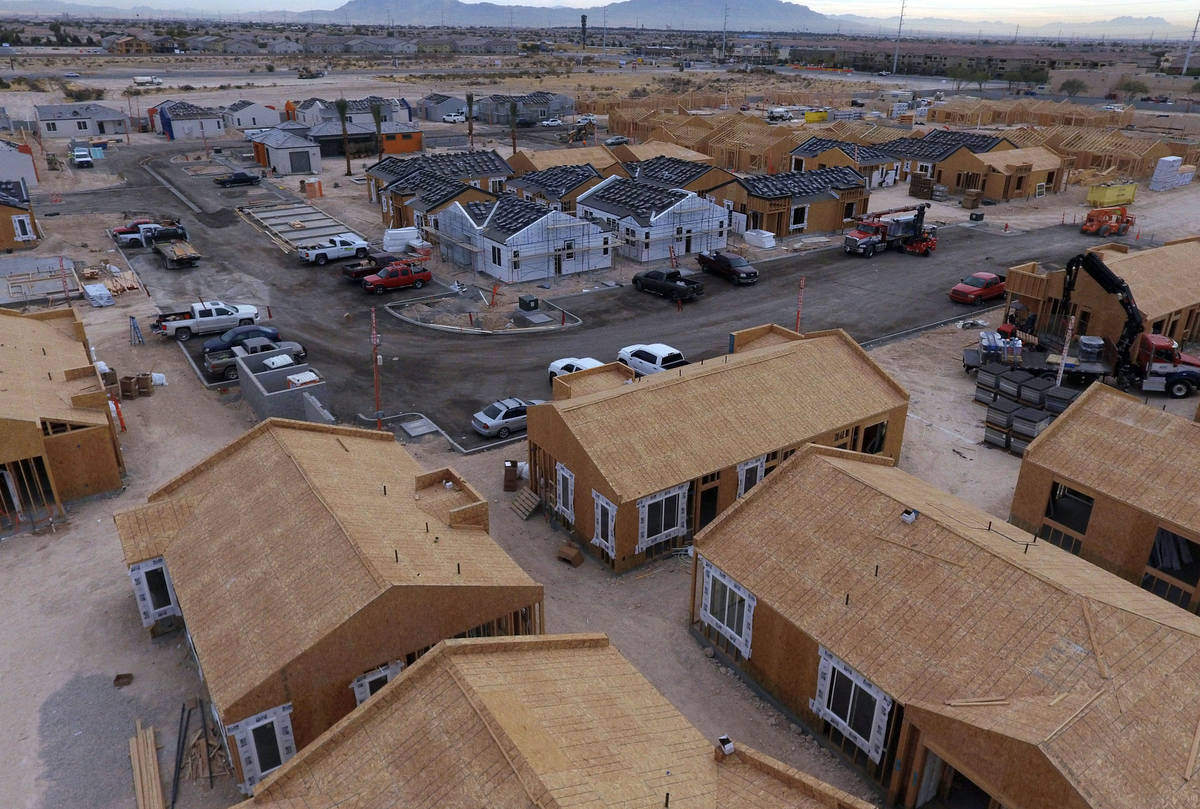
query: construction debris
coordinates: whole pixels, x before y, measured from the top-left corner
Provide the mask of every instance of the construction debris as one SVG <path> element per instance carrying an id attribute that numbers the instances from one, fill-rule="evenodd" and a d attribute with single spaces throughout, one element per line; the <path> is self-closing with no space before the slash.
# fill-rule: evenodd
<path id="1" fill-rule="evenodd" d="M 133 775 L 137 809 L 164 809 L 164 797 L 159 770 L 154 727 L 143 728 L 139 719 L 136 723 L 136 735 L 129 740 L 129 752 Z"/>

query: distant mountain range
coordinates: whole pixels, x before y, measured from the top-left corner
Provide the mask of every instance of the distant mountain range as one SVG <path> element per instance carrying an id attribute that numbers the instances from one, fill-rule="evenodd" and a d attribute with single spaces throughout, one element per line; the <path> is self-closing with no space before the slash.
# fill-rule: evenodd
<path id="1" fill-rule="evenodd" d="M 590 28 L 597 32 L 603 27 L 719 31 L 727 24 L 730 32 L 831 33 L 892 35 L 898 23 L 897 17 L 874 18 L 848 14 L 826 15 L 798 3 L 773 0 L 627 0 L 589 8 L 504 5 L 488 2 L 470 3 L 459 0 L 349 0 L 335 9 L 299 12 L 246 10 L 235 15 L 210 9 L 143 5 L 127 8 L 54 0 L 10 0 L 0 14 L 31 16 L 59 15 L 156 19 L 209 19 L 369 24 L 393 23 L 400 26 L 513 27 L 519 28 L 578 27 L 581 14 L 587 14 Z M 1142 39 L 1185 38 L 1192 32 L 1189 26 L 1171 24 L 1161 17 L 1118 17 L 1105 21 L 1048 23 L 1027 27 L 1000 21 L 977 22 L 934 17 L 905 19 L 904 32 L 910 35 L 977 34 L 990 37 L 1060 37 Z"/>

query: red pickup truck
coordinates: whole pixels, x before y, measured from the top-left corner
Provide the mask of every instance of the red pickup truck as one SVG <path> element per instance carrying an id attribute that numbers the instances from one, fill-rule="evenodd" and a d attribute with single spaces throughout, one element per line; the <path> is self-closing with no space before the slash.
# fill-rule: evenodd
<path id="1" fill-rule="evenodd" d="M 962 280 L 948 292 L 951 301 L 970 304 L 981 304 L 988 300 L 1004 296 L 1006 292 L 1005 276 L 986 272 L 976 272 Z"/>
<path id="2" fill-rule="evenodd" d="M 431 272 L 427 268 L 400 261 L 388 265 L 374 274 L 366 276 L 362 282 L 362 286 L 365 291 L 381 294 L 388 290 L 410 287 L 419 289 L 432 280 Z"/>

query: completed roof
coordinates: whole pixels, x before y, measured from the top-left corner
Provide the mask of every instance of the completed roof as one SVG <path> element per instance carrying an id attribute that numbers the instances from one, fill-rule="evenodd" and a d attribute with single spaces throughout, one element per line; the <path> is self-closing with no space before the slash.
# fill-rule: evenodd
<path id="1" fill-rule="evenodd" d="M 368 700 L 267 778 L 238 809 L 442 809 L 446 807 L 502 807 L 508 809 L 663 806 L 696 809 L 724 806 L 752 809 L 867 809 L 868 804 L 740 744 L 731 756 L 715 757 L 713 743 L 703 736 L 601 635 L 562 635 L 496 639 L 448 640 L 437 645 Z"/>
<path id="2" fill-rule="evenodd" d="M 836 198 L 834 191 L 865 188 L 867 182 L 857 171 L 848 167 L 831 167 L 812 171 L 798 171 L 740 177 L 735 180 L 744 187 L 751 196 L 763 198 Z"/>
<path id="3" fill-rule="evenodd" d="M 1178 708 L 1200 700 L 1200 618 L 891 466 L 888 460 L 814 447 L 794 455 L 696 537 L 697 552 L 754 594 L 756 598 L 903 705 L 906 716 L 934 716 L 967 744 L 979 769 L 1018 778 L 1021 764 L 1007 755 L 1018 745 L 1029 745 L 1093 808 L 1161 809 L 1200 806 L 1200 780 L 1185 780 L 1198 718 Z M 968 707 L 947 702 L 994 697 L 998 704 Z M 918 513 L 911 523 L 900 518 L 910 508 Z"/>
<path id="4" fill-rule="evenodd" d="M 780 449 L 800 445 L 847 425 L 885 414 L 907 404 L 908 396 L 844 331 L 819 332 L 783 344 L 724 355 L 666 373 L 652 374 L 633 384 L 537 406 L 530 410 L 531 440 L 536 441 L 541 409 L 554 409 L 563 426 L 582 447 L 618 499 L 631 500 Z M 670 414 L 661 418 L 648 418 L 646 414 Z"/>
<path id="5" fill-rule="evenodd" d="M 832 149 L 839 149 L 857 164 L 862 166 L 875 165 L 894 162 L 895 158 L 875 148 L 846 141 L 826 138 L 812 137 L 792 150 L 791 155 L 811 157 Z"/>
<path id="6" fill-rule="evenodd" d="M 284 149 L 299 148 L 311 148 L 317 146 L 315 142 L 283 129 L 273 128 L 249 137 L 250 141 L 264 144 L 268 148 Z"/>
<path id="7" fill-rule="evenodd" d="M 495 150 L 481 151 L 429 154 L 407 158 L 387 157 L 368 168 L 366 173 L 387 185 L 420 171 L 430 171 L 453 179 L 464 180 L 476 178 L 511 177 L 514 173 L 509 165 Z"/>
<path id="8" fill-rule="evenodd" d="M 669 188 L 682 188 L 701 177 L 708 172 L 714 170 L 712 166 L 702 163 L 697 163 L 673 157 L 658 156 L 647 160 L 625 164 L 626 169 L 632 178 L 645 182 L 653 183 Z"/>
<path id="9" fill-rule="evenodd" d="M 161 514 L 164 501 L 194 497 L 194 515 L 173 525 L 163 522 L 163 554 L 214 704 L 223 711 L 354 616 L 396 588 L 448 587 L 471 588 L 534 588 L 538 587 L 487 534 L 486 502 L 449 469 L 426 473 L 390 434 L 274 419 L 264 422 L 150 495 L 149 514 Z M 138 519 L 136 512 L 121 518 L 128 524 Z"/>
<path id="10" fill-rule="evenodd" d="M 959 150 L 966 148 L 965 144 L 942 141 L 932 140 L 927 136 L 923 138 L 915 137 L 898 138 L 884 143 L 877 144 L 877 148 L 883 153 L 897 157 L 937 163 L 946 159 Z"/>
<path id="11" fill-rule="evenodd" d="M 1105 250 L 1098 253 L 1108 267 L 1128 284 L 1139 309 L 1150 322 L 1200 301 L 1200 274 L 1197 270 L 1196 256 L 1200 248 L 1200 235 L 1168 243 L 1160 247 L 1125 253 Z"/>
<path id="12" fill-rule="evenodd" d="M 1200 424 L 1149 406 L 1106 385 L 1092 385 L 1029 446 L 1023 462 L 1050 470 L 1056 475 L 1194 533 L 1200 532 L 1200 497 L 1196 491 L 1200 480 Z"/>
<path id="13" fill-rule="evenodd" d="M 521 189 L 534 193 L 539 193 L 550 199 L 560 199 L 590 180 L 602 177 L 590 163 L 583 165 L 564 165 L 527 173 L 516 179 L 509 181 L 507 185 L 511 189 Z"/>
<path id="14" fill-rule="evenodd" d="M 405 178 L 402 182 L 391 187 L 401 195 L 413 195 L 405 203 L 420 212 L 430 211 L 452 200 L 463 193 L 474 190 L 489 193 L 475 188 L 457 180 L 443 176 L 431 171 L 423 171 Z"/>
<path id="15" fill-rule="evenodd" d="M 610 213 L 619 218 L 631 217 L 643 226 L 648 226 L 651 220 L 686 199 L 691 194 L 681 190 L 663 188 L 654 184 L 616 176 L 586 192 L 578 199 L 578 203 Z"/>
<path id="16" fill-rule="evenodd" d="M 220 110 L 200 107 L 187 102 L 179 101 L 160 108 L 163 115 L 173 120 L 221 118 L 222 114 Z"/>
<path id="17" fill-rule="evenodd" d="M 926 134 L 924 140 L 931 142 L 966 146 L 971 151 L 976 153 L 989 152 L 1006 140 L 1002 137 L 969 132 L 940 129 L 933 129 Z"/>
<path id="18" fill-rule="evenodd" d="M 71 119 L 93 119 L 102 120 L 125 119 L 125 114 L 105 106 L 90 102 L 75 103 L 40 105 L 35 105 L 35 109 L 38 120 L 43 121 Z"/>
<path id="19" fill-rule="evenodd" d="M 30 206 L 30 201 L 27 187 L 23 179 L 6 179 L 0 181 L 0 204 L 13 208 L 29 210 Z"/>
<path id="20" fill-rule="evenodd" d="M 43 421 L 58 422 L 87 426 L 107 424 L 106 402 L 101 381 L 91 364 L 85 340 L 81 340 L 82 326 L 71 309 L 57 309 L 38 315 L 24 315 L 10 309 L 0 308 L 0 420 L 32 423 L 40 426 Z M 86 368 L 88 372 L 72 379 L 66 372 Z M 99 404 L 85 404 L 79 397 L 88 396 L 99 399 Z"/>

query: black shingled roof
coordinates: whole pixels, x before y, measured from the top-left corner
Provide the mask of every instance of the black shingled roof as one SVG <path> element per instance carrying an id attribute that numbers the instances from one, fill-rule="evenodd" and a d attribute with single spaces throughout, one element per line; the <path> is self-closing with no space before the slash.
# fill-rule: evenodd
<path id="1" fill-rule="evenodd" d="M 414 198 L 406 203 L 418 211 L 425 212 L 448 202 L 471 187 L 455 179 L 427 171 L 406 177 L 404 181 L 404 190 L 414 194 Z"/>
<path id="2" fill-rule="evenodd" d="M 845 141 L 816 137 L 812 137 L 792 150 L 790 154 L 805 157 L 813 157 L 830 149 L 837 148 L 841 150 L 859 165 L 874 165 L 882 163 L 892 162 L 896 159 L 873 147 L 865 146 Z"/>
<path id="3" fill-rule="evenodd" d="M 669 188 L 681 188 L 712 170 L 712 166 L 675 157 L 661 155 L 647 160 L 626 163 L 625 167 L 633 178 Z"/>
<path id="4" fill-rule="evenodd" d="M 876 145 L 879 150 L 895 157 L 910 159 L 915 159 L 925 162 L 936 163 L 944 160 L 961 148 L 966 148 L 962 143 L 941 142 L 927 138 L 907 137 Z"/>
<path id="5" fill-rule="evenodd" d="M 642 226 L 649 225 L 651 217 L 656 216 L 669 209 L 687 197 L 688 193 L 680 190 L 668 189 L 649 183 L 618 177 L 607 183 L 591 190 L 580 200 L 580 204 L 613 214 L 620 218 L 633 217 Z"/>
<path id="6" fill-rule="evenodd" d="M 1001 137 L 976 133 L 936 129 L 926 134 L 924 140 L 928 142 L 961 145 L 965 146 L 974 153 L 988 152 L 1005 140 Z"/>
<path id="7" fill-rule="evenodd" d="M 495 203 L 487 219 L 484 236 L 496 242 L 505 242 L 508 238 L 551 213 L 551 209 L 543 204 L 525 200 L 512 196 L 503 196 Z"/>
<path id="8" fill-rule="evenodd" d="M 813 171 L 798 171 L 775 174 L 754 175 L 738 178 L 738 182 L 743 185 L 751 196 L 763 198 L 780 198 L 789 197 L 810 198 L 822 196 L 833 198 L 832 190 L 865 187 L 865 179 L 856 171 L 848 167 L 832 167 Z"/>
<path id="9" fill-rule="evenodd" d="M 539 171 L 530 172 L 508 183 L 509 188 L 540 192 L 546 197 L 552 199 L 560 199 L 573 190 L 589 180 L 602 176 L 591 164 L 556 166 Z"/>
<path id="10" fill-rule="evenodd" d="M 387 157 L 370 167 L 365 173 L 389 185 L 418 172 L 430 171 L 454 179 L 493 177 L 511 177 L 514 173 L 509 164 L 494 151 L 481 151 L 429 154 L 408 158 Z"/>

